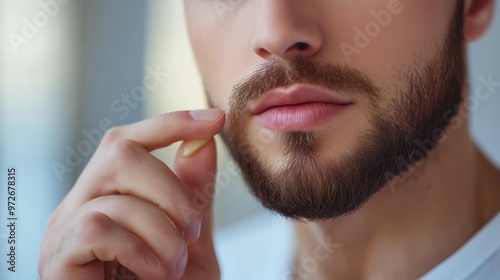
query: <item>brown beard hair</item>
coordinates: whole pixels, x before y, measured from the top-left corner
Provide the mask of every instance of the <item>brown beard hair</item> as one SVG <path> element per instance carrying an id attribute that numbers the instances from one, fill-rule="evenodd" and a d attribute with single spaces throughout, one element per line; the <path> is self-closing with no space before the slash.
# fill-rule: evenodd
<path id="1" fill-rule="evenodd" d="M 454 19 L 450 25 L 448 37 L 435 55 L 427 59 L 416 59 L 411 71 L 396 74 L 396 80 L 405 82 L 406 88 L 398 91 L 387 109 L 380 110 L 381 90 L 375 87 L 369 78 L 357 70 L 347 66 L 339 66 L 297 59 L 285 64 L 273 61 L 266 64 L 252 76 L 236 86 L 230 99 L 230 109 L 228 113 L 228 122 L 222 134 L 223 138 L 241 169 L 244 177 L 254 195 L 269 209 L 289 218 L 306 221 L 316 221 L 334 218 L 352 213 L 357 210 L 373 195 L 416 162 L 423 160 L 437 143 L 432 141 L 424 149 L 416 143 L 426 139 L 434 139 L 436 130 L 443 132 L 461 104 L 465 70 L 463 28 L 463 0 L 458 0 Z M 295 131 L 284 133 L 280 139 L 286 152 L 286 163 L 278 170 L 272 170 L 267 163 L 258 161 L 259 152 L 248 140 L 248 124 L 251 117 L 247 105 L 273 88 L 289 86 L 296 83 L 311 83 L 334 90 L 342 90 L 359 97 L 368 98 L 371 102 L 373 117 L 370 121 L 374 129 L 355 140 L 355 146 L 340 159 L 323 162 L 318 161 L 320 135 L 316 132 Z"/>

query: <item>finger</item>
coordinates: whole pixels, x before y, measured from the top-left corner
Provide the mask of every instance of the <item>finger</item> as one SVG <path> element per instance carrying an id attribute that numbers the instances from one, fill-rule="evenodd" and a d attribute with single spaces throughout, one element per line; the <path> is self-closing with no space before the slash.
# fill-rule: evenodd
<path id="1" fill-rule="evenodd" d="M 189 245 L 189 267 L 187 268 L 185 276 L 189 279 L 198 279 L 197 270 L 188 268 L 191 267 L 200 267 L 214 275 L 220 274 L 213 243 L 212 232 L 212 209 L 214 196 L 216 195 L 214 181 L 216 169 L 216 148 L 214 139 L 212 138 L 195 153 L 188 157 L 184 156 L 184 148 L 191 143 L 183 143 L 176 156 L 175 163 L 175 172 L 183 182 L 193 190 L 194 194 L 194 207 L 191 212 L 195 213 L 199 212 L 202 216 L 202 220 L 199 239 L 194 243 Z"/>
<path id="2" fill-rule="evenodd" d="M 224 125 L 225 117 L 224 112 L 218 109 L 207 109 L 209 110 L 181 111 L 168 113 L 152 118 L 128 125 L 114 128 L 109 130 L 103 140 L 104 146 L 115 143 L 120 140 L 125 139 L 132 140 L 142 145 L 149 151 L 165 147 L 177 141 L 212 137 L 220 131 Z"/>
<path id="3" fill-rule="evenodd" d="M 120 161 L 120 156 L 126 156 L 128 151 L 133 149 L 124 149 L 122 154 L 117 153 L 117 157 L 114 162 L 106 161 L 107 165 L 102 165 L 103 158 L 107 155 L 107 150 L 114 150 L 112 147 L 117 145 L 127 139 L 136 142 L 148 151 L 169 145 L 177 140 L 205 137 L 211 137 L 221 130 L 225 120 L 225 116 L 222 110 L 211 109 L 209 110 L 185 111 L 168 113 L 160 116 L 129 125 L 110 129 L 106 134 L 98 149 L 73 188 L 60 205 L 54 212 L 49 219 L 48 225 L 49 229 L 58 225 L 77 208 L 85 203 L 95 197 L 95 192 L 103 185 L 107 183 L 116 186 L 114 179 L 113 173 L 99 172 L 103 170 L 116 170 L 112 168 Z M 87 199 L 82 201 L 79 197 L 84 197 Z M 192 232 L 191 230 L 185 229 L 186 232 Z M 117 148 L 119 152 L 121 146 Z"/>
<path id="4" fill-rule="evenodd" d="M 192 207 L 191 211 L 185 214 L 200 213 L 203 219 L 202 226 L 206 228 L 205 232 L 211 234 L 212 210 L 213 199 L 215 195 L 215 189 L 214 180 L 216 172 L 216 150 L 215 141 L 213 138 L 206 141 L 206 143 L 195 153 L 187 158 L 184 154 L 184 149 L 190 142 L 184 142 L 181 146 L 176 156 L 174 168 L 176 175 L 194 192 Z M 185 205 L 187 207 L 192 205 Z"/>
<path id="5" fill-rule="evenodd" d="M 113 220 L 116 224 L 135 235 L 145 242 L 156 254 L 169 273 L 171 277 L 177 276 L 177 269 L 182 270 L 187 260 L 187 247 L 181 235 L 167 216 L 157 207 L 147 202 L 132 196 L 119 195 L 96 198 L 83 206 L 80 211 L 84 213 L 97 211 L 104 214 Z"/>
<path id="6" fill-rule="evenodd" d="M 185 219 L 180 205 L 192 205 L 193 192 L 161 161 L 153 156 L 140 145 L 130 140 L 124 140 L 107 151 L 106 159 L 84 171 L 84 175 L 88 173 L 88 176 L 82 176 L 73 189 L 62 202 L 59 217 L 59 223 L 87 202 L 101 196 L 120 194 L 136 196 L 157 206 L 170 218 L 189 244 L 198 238 L 201 220 L 201 215 L 193 215 Z M 113 178 L 104 182 L 99 178 Z M 86 188 L 82 186 L 102 186 L 100 187 Z"/>
<path id="7" fill-rule="evenodd" d="M 67 236 L 63 240 L 63 244 L 58 244 L 60 251 L 52 257 L 45 268 L 39 271 L 43 279 L 72 279 L 76 280 L 99 279 L 104 279 L 104 271 L 103 262 L 108 262 L 117 261 L 127 268 L 142 279 L 164 279 L 168 272 L 153 250 L 143 241 L 138 237 L 130 232 L 125 230 L 104 214 L 99 212 L 89 212 L 80 220 L 80 224 Z M 95 259 L 101 261 L 96 263 Z"/>

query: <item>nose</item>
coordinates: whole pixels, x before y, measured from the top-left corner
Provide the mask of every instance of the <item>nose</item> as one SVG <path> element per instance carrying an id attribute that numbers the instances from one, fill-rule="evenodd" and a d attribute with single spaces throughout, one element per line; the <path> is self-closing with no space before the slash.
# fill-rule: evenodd
<path id="1" fill-rule="evenodd" d="M 314 19 L 314 14 L 310 10 L 313 5 L 310 5 L 309 1 L 302 1 L 302 6 L 300 1 L 280 0 L 261 0 L 255 31 L 252 40 L 252 47 L 255 53 L 261 57 L 270 61 L 277 58 L 288 60 L 295 58 L 310 58 L 317 54 L 321 48 L 322 44 L 322 40 L 321 31 L 318 24 Z"/>

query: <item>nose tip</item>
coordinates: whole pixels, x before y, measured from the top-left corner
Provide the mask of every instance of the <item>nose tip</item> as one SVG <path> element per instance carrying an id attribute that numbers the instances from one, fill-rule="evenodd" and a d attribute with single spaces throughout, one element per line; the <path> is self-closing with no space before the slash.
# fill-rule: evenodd
<path id="1" fill-rule="evenodd" d="M 322 44 L 322 36 L 318 26 L 312 17 L 305 15 L 313 13 L 304 13 L 287 1 L 268 1 L 272 4 L 263 5 L 257 22 L 255 31 L 252 42 L 252 47 L 255 53 L 266 60 L 271 60 L 277 57 L 288 60 L 294 58 L 309 58 L 317 54 L 321 48 Z"/>

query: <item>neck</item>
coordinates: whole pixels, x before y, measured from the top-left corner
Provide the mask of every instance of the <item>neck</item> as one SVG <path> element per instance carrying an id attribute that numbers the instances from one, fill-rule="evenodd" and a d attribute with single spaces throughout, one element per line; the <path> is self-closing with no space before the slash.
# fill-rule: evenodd
<path id="1" fill-rule="evenodd" d="M 500 174 L 475 146 L 470 138 L 467 123 L 463 119 L 461 125 L 451 123 L 440 142 L 428 156 L 409 170 L 406 174 L 397 177 L 373 197 L 356 213 L 321 223 L 295 223 L 298 241 L 295 271 L 297 279 L 415 279 L 424 274 L 455 251 L 500 210 Z"/>

